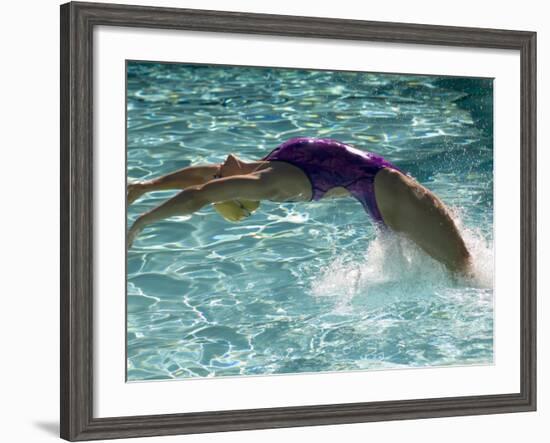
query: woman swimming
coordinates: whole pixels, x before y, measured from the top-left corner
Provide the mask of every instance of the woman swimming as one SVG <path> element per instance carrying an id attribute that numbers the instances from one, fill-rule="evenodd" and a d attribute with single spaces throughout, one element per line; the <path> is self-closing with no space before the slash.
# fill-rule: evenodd
<path id="1" fill-rule="evenodd" d="M 379 228 L 404 233 L 432 257 L 446 265 L 451 271 L 466 272 L 470 265 L 471 257 L 448 209 L 439 198 L 395 166 L 380 156 L 331 139 L 299 137 L 286 141 L 260 160 L 246 163 L 232 154 L 221 164 L 189 167 L 150 181 L 129 184 L 128 189 L 128 205 L 147 192 L 170 189 L 183 189 L 176 196 L 137 218 L 128 234 L 128 248 L 132 245 L 135 238 L 147 225 L 172 216 L 191 214 L 208 204 L 214 204 L 215 209 L 228 220 L 237 221 L 249 215 L 258 207 L 261 200 L 280 202 L 293 202 L 352 196 L 360 202 Z"/>

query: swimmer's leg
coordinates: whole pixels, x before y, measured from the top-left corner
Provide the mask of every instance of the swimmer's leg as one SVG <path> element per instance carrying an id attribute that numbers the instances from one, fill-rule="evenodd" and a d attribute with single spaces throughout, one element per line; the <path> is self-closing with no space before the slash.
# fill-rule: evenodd
<path id="1" fill-rule="evenodd" d="M 459 231 L 448 209 L 440 199 L 427 189 L 411 178 L 397 171 L 383 168 L 375 177 L 375 192 L 377 203 L 385 223 L 393 230 L 404 233 L 432 257 L 446 265 L 450 270 L 464 273 L 468 272 L 471 265 L 471 256 Z"/>
<path id="2" fill-rule="evenodd" d="M 219 165 L 215 165 L 193 166 L 184 168 L 175 172 L 147 181 L 128 184 L 127 193 L 127 198 L 128 204 L 130 204 L 147 192 L 162 190 L 180 189 L 184 189 L 190 186 L 203 184 L 213 179 L 219 170 Z"/>
<path id="3" fill-rule="evenodd" d="M 135 221 L 128 234 L 128 248 L 131 246 L 136 236 L 148 225 L 176 215 L 190 215 L 210 203 L 238 199 L 262 200 L 272 199 L 278 195 L 276 189 L 277 183 L 273 178 L 273 174 L 260 173 L 238 176 L 233 176 L 210 181 L 202 185 L 188 187 L 171 199 L 152 210 L 142 215 Z"/>

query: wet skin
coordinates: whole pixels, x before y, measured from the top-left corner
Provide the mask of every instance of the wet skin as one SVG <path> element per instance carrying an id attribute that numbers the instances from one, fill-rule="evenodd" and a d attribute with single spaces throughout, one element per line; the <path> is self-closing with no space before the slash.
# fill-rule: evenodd
<path id="1" fill-rule="evenodd" d="M 182 189 L 180 193 L 156 208 L 140 216 L 133 224 L 128 234 L 128 248 L 137 236 L 148 225 L 175 215 L 190 215 L 208 204 L 236 199 L 265 200 L 280 202 L 311 200 L 311 183 L 303 171 L 294 165 L 279 161 L 245 162 L 230 154 L 224 163 L 186 168 L 150 181 L 128 185 L 128 205 L 147 192 L 168 189 Z M 385 224 L 391 230 L 405 234 L 427 253 L 454 272 L 467 273 L 471 265 L 471 257 L 448 208 L 437 196 L 410 177 L 391 169 L 383 168 L 375 175 L 374 186 L 376 201 Z M 350 197 L 346 189 L 338 187 L 329 190 L 322 199 Z"/>

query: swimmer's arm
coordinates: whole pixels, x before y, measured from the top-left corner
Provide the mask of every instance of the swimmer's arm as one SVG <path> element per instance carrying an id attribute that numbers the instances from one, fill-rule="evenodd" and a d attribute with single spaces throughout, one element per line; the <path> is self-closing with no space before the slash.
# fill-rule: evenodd
<path id="1" fill-rule="evenodd" d="M 172 173 L 150 180 L 128 184 L 127 195 L 128 204 L 132 203 L 142 195 L 148 192 L 163 190 L 180 189 L 184 189 L 190 186 L 203 184 L 211 180 L 219 173 L 220 165 L 208 165 L 187 167 Z"/>
<path id="2" fill-rule="evenodd" d="M 136 236 L 148 225 L 176 215 L 188 215 L 197 211 L 206 205 L 212 203 L 236 199 L 263 200 L 273 198 L 276 194 L 274 184 L 267 174 L 248 174 L 250 175 L 234 176 L 213 180 L 202 185 L 194 186 L 185 189 L 174 197 L 152 210 L 142 215 L 135 222 L 128 233 L 128 248 L 132 243 Z"/>

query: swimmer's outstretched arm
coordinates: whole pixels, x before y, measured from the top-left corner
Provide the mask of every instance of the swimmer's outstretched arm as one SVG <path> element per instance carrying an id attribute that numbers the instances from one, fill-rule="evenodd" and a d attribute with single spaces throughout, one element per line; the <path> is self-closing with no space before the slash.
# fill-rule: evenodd
<path id="1" fill-rule="evenodd" d="M 184 189 L 190 186 L 199 185 L 212 180 L 219 171 L 220 165 L 215 163 L 214 165 L 194 166 L 188 167 L 151 180 L 128 184 L 127 197 L 128 204 L 130 204 L 147 192 L 163 190 L 180 189 Z"/>
<path id="2" fill-rule="evenodd" d="M 189 187 L 156 208 L 140 216 L 133 224 L 128 234 L 128 248 L 130 248 L 136 236 L 148 225 L 175 215 L 188 215 L 193 213 L 208 204 L 240 198 L 254 200 L 262 200 L 274 198 L 277 194 L 273 181 L 269 174 L 261 173 L 227 177 L 211 181 L 201 185 Z"/>

